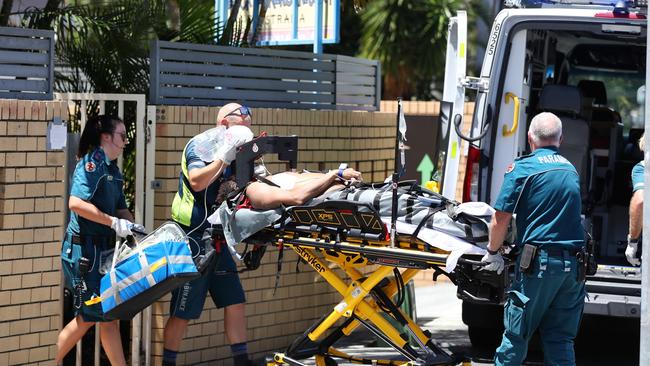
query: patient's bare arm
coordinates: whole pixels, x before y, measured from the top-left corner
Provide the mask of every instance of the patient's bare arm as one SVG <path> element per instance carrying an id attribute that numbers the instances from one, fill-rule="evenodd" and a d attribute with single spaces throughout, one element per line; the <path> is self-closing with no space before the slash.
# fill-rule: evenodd
<path id="1" fill-rule="evenodd" d="M 331 171 L 324 174 L 308 174 L 308 179 L 303 180 L 295 185 L 292 189 L 286 190 L 260 182 L 254 182 L 249 185 L 246 190 L 246 194 L 250 201 L 253 208 L 260 209 L 271 209 L 279 207 L 282 205 L 301 205 L 310 199 L 321 195 L 338 182 L 337 171 Z M 353 169 L 346 169 L 343 173 L 343 179 L 360 179 L 361 174 Z"/>

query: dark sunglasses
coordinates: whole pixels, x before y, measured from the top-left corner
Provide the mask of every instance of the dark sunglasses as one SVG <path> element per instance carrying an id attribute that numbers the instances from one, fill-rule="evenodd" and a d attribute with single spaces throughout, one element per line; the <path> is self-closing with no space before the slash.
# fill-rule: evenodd
<path id="1" fill-rule="evenodd" d="M 126 142 L 127 136 L 126 132 L 113 132 L 114 135 L 116 135 L 120 136 L 123 142 Z"/>
<path id="2" fill-rule="evenodd" d="M 251 109 L 245 106 L 242 106 L 238 108 L 229 113 L 224 117 L 227 117 L 232 115 L 239 116 L 248 116 L 252 117 L 252 113 Z M 235 112 L 239 112 L 240 113 L 235 113 Z"/>

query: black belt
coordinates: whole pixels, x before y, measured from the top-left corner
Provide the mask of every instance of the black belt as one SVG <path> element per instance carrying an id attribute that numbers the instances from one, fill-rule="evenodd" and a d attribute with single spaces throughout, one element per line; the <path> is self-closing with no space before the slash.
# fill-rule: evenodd
<path id="1" fill-rule="evenodd" d="M 554 247 L 551 247 L 547 248 L 540 248 L 541 250 L 546 251 L 546 252 L 549 256 L 558 257 L 563 257 L 566 253 L 570 256 L 575 256 L 578 252 L 582 250 L 582 248 L 568 248 Z"/>
<path id="2" fill-rule="evenodd" d="M 85 238 L 85 241 L 89 241 L 94 244 L 103 244 L 110 243 L 114 236 L 82 236 L 66 233 L 66 240 L 70 241 L 73 244 L 83 244 Z"/>

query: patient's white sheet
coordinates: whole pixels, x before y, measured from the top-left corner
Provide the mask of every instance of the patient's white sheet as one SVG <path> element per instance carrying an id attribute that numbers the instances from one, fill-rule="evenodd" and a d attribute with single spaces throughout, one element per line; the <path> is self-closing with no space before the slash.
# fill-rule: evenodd
<path id="1" fill-rule="evenodd" d="M 454 270 L 460 257 L 464 254 L 469 254 L 484 255 L 487 251 L 469 242 L 443 232 L 423 227 L 418 234 L 418 239 L 434 247 L 450 252 L 446 262 L 445 271 L 450 272 Z M 408 224 L 403 222 L 397 221 L 396 226 L 397 233 L 409 235 L 416 231 L 417 225 Z M 382 217 L 382 221 L 390 227 L 391 217 Z"/>

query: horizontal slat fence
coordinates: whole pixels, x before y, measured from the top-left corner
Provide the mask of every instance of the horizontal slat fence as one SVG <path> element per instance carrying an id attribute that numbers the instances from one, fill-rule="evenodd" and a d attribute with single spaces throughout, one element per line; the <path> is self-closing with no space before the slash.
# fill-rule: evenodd
<path id="1" fill-rule="evenodd" d="M 53 99 L 53 87 L 54 31 L 41 30 L 6 27 L 0 27 L 0 98 L 9 99 L 47 100 Z"/>
<path id="2" fill-rule="evenodd" d="M 380 99 L 380 67 L 379 62 L 344 56 L 263 49 L 231 47 L 160 41 L 154 41 L 151 48 L 150 69 L 150 103 L 160 105 L 220 106 L 233 100 L 239 100 L 252 107 L 264 107 L 306 109 L 378 110 Z"/>

